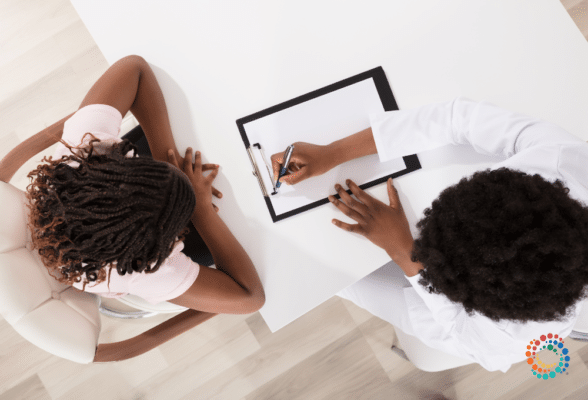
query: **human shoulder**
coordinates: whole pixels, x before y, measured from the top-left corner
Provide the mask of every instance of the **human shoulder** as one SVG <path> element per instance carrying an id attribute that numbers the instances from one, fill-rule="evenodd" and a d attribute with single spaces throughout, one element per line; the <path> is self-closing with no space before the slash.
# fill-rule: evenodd
<path id="1" fill-rule="evenodd" d="M 119 111 L 115 108 L 108 105 L 100 104 L 92 104 L 79 109 L 70 119 L 65 122 L 62 139 L 66 143 L 72 147 L 84 148 L 88 146 L 91 141 L 98 139 L 100 143 L 95 146 L 98 151 L 103 148 L 110 147 L 114 144 L 120 142 L 119 134 L 122 121 L 122 117 Z M 71 154 L 70 149 L 62 143 L 58 143 L 57 147 L 53 155 L 54 159 Z"/>

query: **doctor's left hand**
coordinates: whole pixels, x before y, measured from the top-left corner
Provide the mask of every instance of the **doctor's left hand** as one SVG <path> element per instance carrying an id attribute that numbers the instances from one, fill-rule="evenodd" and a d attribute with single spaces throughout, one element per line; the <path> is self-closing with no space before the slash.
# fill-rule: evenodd
<path id="1" fill-rule="evenodd" d="M 393 186 L 391 178 L 387 182 L 390 204 L 388 205 L 374 198 L 363 191 L 352 180 L 347 180 L 346 183 L 357 200 L 350 196 L 339 184 L 334 186 L 342 200 L 338 200 L 332 195 L 328 197 L 332 204 L 347 216 L 355 220 L 357 224 L 348 224 L 336 219 L 331 220 L 336 226 L 349 232 L 357 233 L 364 236 L 376 245 L 384 249 L 396 263 L 402 260 L 410 259 L 414 240 L 407 220 L 396 190 Z"/>

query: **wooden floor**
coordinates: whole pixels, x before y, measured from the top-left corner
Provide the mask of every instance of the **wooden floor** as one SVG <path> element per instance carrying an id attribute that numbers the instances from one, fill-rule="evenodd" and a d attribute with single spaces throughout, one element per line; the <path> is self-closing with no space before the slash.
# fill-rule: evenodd
<path id="1" fill-rule="evenodd" d="M 255 399 L 588 399 L 588 344 L 568 340 L 572 356 L 569 374 L 544 382 L 534 378 L 526 363 L 514 365 L 507 373 L 488 372 L 476 364 L 434 374 L 423 372 L 389 350 L 395 336 L 393 327 L 343 299 L 333 298 L 273 335 L 258 313 L 245 316 L 219 316 L 141 357 L 116 364 L 80 365 L 51 356 L 25 341 L 0 317 L 0 399 Z M 17 144 L 46 126 L 76 110 L 87 90 L 109 66 L 68 0 L 0 0 L 0 154 L 0 158 Z M 150 320 L 124 321 L 103 318 L 102 343 L 123 339 L 149 328 L 165 319 L 159 316 Z M 561 0 L 584 37 L 588 38 L 588 0 Z M 24 189 L 26 173 L 36 164 L 35 159 L 20 171 L 12 182 Z M 132 118 L 124 123 L 132 127 Z"/>

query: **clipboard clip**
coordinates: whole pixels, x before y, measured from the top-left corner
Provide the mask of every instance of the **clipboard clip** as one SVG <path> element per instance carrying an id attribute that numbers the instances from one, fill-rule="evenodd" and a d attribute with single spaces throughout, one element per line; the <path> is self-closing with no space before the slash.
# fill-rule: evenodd
<path id="1" fill-rule="evenodd" d="M 260 150 L 261 156 L 264 163 L 271 183 L 272 183 L 273 191 L 271 194 L 273 195 L 277 194 L 276 187 L 273 177 L 272 170 L 269 163 L 267 161 L 264 151 L 262 147 L 259 143 L 255 143 L 251 148 L 251 146 L 247 148 L 247 150 L 249 157 L 254 169 L 252 172 L 257 179 L 262 192 L 265 197 L 269 197 L 266 189 L 261 175 L 260 168 L 257 164 L 255 157 L 254 158 L 252 147 L 256 147 L 256 148 Z"/>

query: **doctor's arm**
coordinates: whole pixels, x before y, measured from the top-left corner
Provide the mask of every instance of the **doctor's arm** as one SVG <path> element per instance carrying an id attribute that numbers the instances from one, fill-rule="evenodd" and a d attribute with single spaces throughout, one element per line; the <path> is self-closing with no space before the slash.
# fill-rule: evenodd
<path id="1" fill-rule="evenodd" d="M 364 156 L 377 153 L 382 162 L 425 151 L 449 144 L 470 144 L 478 153 L 510 157 L 525 149 L 553 144 L 578 143 L 583 141 L 555 124 L 506 110 L 486 102 L 475 102 L 461 97 L 446 103 L 430 104 L 413 109 L 382 112 L 371 116 L 371 127 L 325 146 L 321 146 L 305 143 L 296 143 L 289 167 L 290 172 L 280 180 L 285 183 L 295 184 L 311 177 L 319 175 L 342 163 Z M 275 177 L 281 166 L 282 154 L 278 153 L 271 156 Z"/>
<path id="2" fill-rule="evenodd" d="M 537 146 L 544 146 L 553 144 L 578 143 L 582 141 L 553 123 L 503 109 L 487 102 L 476 102 L 463 98 L 457 98 L 447 103 L 432 104 L 408 110 L 386 112 L 371 116 L 371 125 L 381 162 L 407 155 L 413 154 L 449 144 L 461 145 L 469 144 L 479 153 L 509 158 L 522 151 Z"/>
<path id="3" fill-rule="evenodd" d="M 290 172 L 283 176 L 279 181 L 288 184 L 295 184 L 309 178 L 320 175 L 341 164 L 354 159 L 377 153 L 377 150 L 371 127 L 327 145 L 318 145 L 302 142 L 298 142 L 294 143 L 294 150 L 290 159 L 289 168 Z M 283 162 L 283 153 L 278 153 L 271 156 L 274 178 L 276 181 Z"/>

